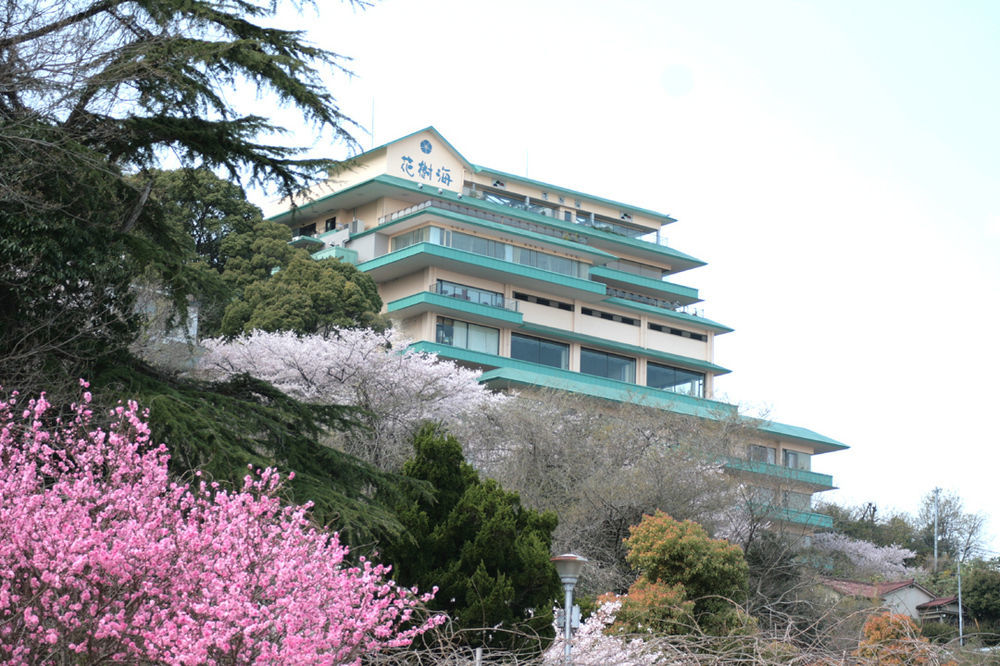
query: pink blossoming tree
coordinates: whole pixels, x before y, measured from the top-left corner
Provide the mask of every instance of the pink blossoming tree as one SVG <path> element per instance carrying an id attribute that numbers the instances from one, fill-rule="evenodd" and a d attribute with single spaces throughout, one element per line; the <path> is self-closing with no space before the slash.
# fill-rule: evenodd
<path id="1" fill-rule="evenodd" d="M 167 474 L 168 451 L 149 442 L 149 429 L 133 402 L 115 409 L 107 431 L 95 425 L 86 391 L 82 404 L 73 405 L 67 420 L 54 419 L 44 395 L 20 410 L 15 396 L 0 405 L 0 662 L 17 664 L 94 663 L 109 661 L 182 664 L 360 664 L 362 655 L 405 645 L 444 618 L 417 619 L 418 606 L 431 597 L 387 581 L 387 568 L 362 559 L 356 566 L 348 564 L 337 535 L 313 528 L 306 517 L 307 506 L 285 507 L 278 498 L 282 483 L 271 469 L 248 475 L 237 493 L 201 481 L 196 489 L 170 481 Z"/>

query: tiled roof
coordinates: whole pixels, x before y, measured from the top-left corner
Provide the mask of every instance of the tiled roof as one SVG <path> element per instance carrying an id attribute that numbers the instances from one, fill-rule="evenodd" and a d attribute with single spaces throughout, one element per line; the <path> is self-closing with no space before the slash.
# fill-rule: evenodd
<path id="1" fill-rule="evenodd" d="M 881 598 L 894 591 L 914 585 L 914 578 L 901 581 L 871 583 L 851 580 L 830 578 L 822 578 L 823 584 L 840 593 L 849 596 L 871 598 Z"/>
<path id="2" fill-rule="evenodd" d="M 957 603 L 957 596 L 952 596 L 948 597 L 940 597 L 916 606 L 917 610 L 929 610 L 929 609 L 942 607 L 953 603 Z"/>

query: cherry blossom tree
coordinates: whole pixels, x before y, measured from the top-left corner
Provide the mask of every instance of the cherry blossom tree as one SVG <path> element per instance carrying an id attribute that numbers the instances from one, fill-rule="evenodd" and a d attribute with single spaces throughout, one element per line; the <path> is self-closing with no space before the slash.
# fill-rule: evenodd
<path id="1" fill-rule="evenodd" d="M 620 598 L 602 602 L 573 635 L 572 648 L 573 663 L 579 666 L 602 666 L 606 664 L 615 664 L 621 666 L 645 666 L 663 662 L 664 656 L 655 643 L 633 635 L 617 636 L 606 633 L 614 623 L 622 604 Z M 557 630 L 557 638 L 543 654 L 543 664 L 553 666 L 564 663 L 564 640 L 561 632 Z"/>
<path id="2" fill-rule="evenodd" d="M 905 562 L 917 556 L 914 551 L 897 546 L 881 546 L 862 540 L 855 539 L 839 533 L 821 533 L 813 536 L 811 542 L 813 550 L 826 556 L 838 574 L 861 578 L 899 579 L 916 576 L 920 570 L 907 567 Z"/>
<path id="3" fill-rule="evenodd" d="M 17 395 L 0 404 L 0 662 L 16 664 L 95 663 L 107 661 L 185 664 L 287 663 L 360 664 L 362 655 L 411 644 L 412 639 L 444 618 L 419 619 L 416 612 L 432 596 L 396 586 L 387 576 L 387 568 L 361 558 L 352 566 L 336 534 L 313 528 L 307 518 L 308 506 L 283 506 L 281 480 L 270 468 L 247 475 L 241 490 L 231 491 L 201 480 L 195 488 L 168 479 L 166 447 L 149 443 L 149 428 L 134 402 L 116 407 L 106 430 L 95 423 L 87 391 L 81 403 L 72 405 L 67 418 L 58 419 L 43 395 L 19 409 Z"/>
<path id="4" fill-rule="evenodd" d="M 200 363 L 203 369 L 224 376 L 245 373 L 268 382 L 293 397 L 310 402 L 353 405 L 362 409 L 360 419 L 368 428 L 365 432 L 345 432 L 341 443 L 345 450 L 384 469 L 398 470 L 411 453 L 412 436 L 424 420 L 447 423 L 473 420 L 488 407 L 507 400 L 504 396 L 492 393 L 477 383 L 479 373 L 439 359 L 435 355 L 407 349 L 409 341 L 390 330 L 379 332 L 368 329 L 341 329 L 328 336 L 256 332 L 232 340 L 218 339 L 203 341 L 207 351 Z"/>

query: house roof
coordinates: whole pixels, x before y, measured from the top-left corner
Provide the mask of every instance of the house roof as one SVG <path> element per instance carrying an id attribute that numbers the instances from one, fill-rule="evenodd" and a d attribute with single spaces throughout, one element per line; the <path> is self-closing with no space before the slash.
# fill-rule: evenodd
<path id="1" fill-rule="evenodd" d="M 881 582 L 873 583 L 844 579 L 822 578 L 823 584 L 840 593 L 849 596 L 871 598 L 881 598 L 895 591 L 912 586 L 922 589 L 913 578 L 901 581 Z"/>
<path id="2" fill-rule="evenodd" d="M 953 604 L 957 604 L 957 596 L 951 596 L 949 597 L 941 597 L 915 606 L 919 610 L 927 610 L 944 607 Z"/>

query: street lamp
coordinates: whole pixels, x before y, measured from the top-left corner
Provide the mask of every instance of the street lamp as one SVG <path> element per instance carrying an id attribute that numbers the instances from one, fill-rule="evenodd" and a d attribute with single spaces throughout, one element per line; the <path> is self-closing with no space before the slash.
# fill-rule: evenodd
<path id="1" fill-rule="evenodd" d="M 583 566 L 588 560 L 580 555 L 568 553 L 550 558 L 554 565 L 564 587 L 565 594 L 564 613 L 564 663 L 567 665 L 571 664 L 571 631 L 573 596 L 573 590 L 580 575 Z"/>

